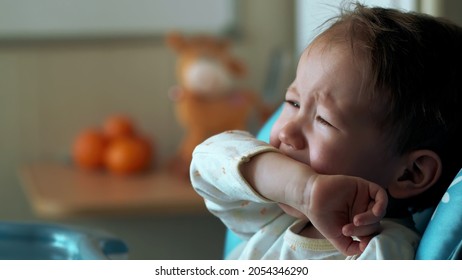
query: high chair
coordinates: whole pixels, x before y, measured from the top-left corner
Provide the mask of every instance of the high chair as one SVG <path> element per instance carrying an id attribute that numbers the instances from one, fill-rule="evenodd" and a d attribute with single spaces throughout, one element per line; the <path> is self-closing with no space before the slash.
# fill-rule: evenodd
<path id="1" fill-rule="evenodd" d="M 413 218 L 415 223 L 416 229 L 422 234 L 422 238 L 418 247 L 416 254 L 415 259 L 420 260 L 441 260 L 462 259 L 462 168 L 451 184 L 435 209 L 430 209 L 414 214 Z M 269 142 L 269 137 L 271 129 L 282 109 L 282 105 L 268 120 L 257 134 L 257 138 L 263 141 Z M 225 259 L 233 249 L 242 242 L 240 238 L 228 229 L 225 236 L 224 255 Z"/>

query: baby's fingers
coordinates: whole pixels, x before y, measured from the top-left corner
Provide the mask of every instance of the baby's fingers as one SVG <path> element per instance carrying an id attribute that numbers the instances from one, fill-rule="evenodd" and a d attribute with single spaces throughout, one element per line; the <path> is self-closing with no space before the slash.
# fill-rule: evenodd
<path id="1" fill-rule="evenodd" d="M 361 254 L 363 250 L 361 247 L 362 247 L 361 243 L 358 241 L 354 240 L 350 237 L 343 236 L 335 239 L 329 239 L 330 242 L 343 254 L 349 256 Z"/>
<path id="2" fill-rule="evenodd" d="M 360 238 L 360 242 L 359 247 L 362 252 L 364 251 L 372 238 L 372 236 L 365 236 L 367 237 L 362 237 Z"/>
<path id="3" fill-rule="evenodd" d="M 377 223 L 385 216 L 388 202 L 388 198 L 386 193 L 384 189 L 378 188 L 370 190 L 370 198 L 371 200 L 368 205 L 367 210 L 354 216 L 353 221 L 354 225 L 359 226 L 364 226 Z"/>
<path id="4" fill-rule="evenodd" d="M 378 233 L 381 229 L 380 222 L 375 223 L 361 226 L 357 226 L 351 223 L 346 225 L 342 227 L 342 234 L 349 237 L 356 236 L 372 236 Z"/>
<path id="5" fill-rule="evenodd" d="M 352 221 L 355 226 L 365 226 L 373 224 L 380 222 L 385 214 L 385 210 L 383 213 L 381 212 L 377 215 L 371 210 L 368 211 L 363 213 L 358 214 L 353 217 L 353 221 Z"/>
<path id="6" fill-rule="evenodd" d="M 376 187 L 371 189 L 370 190 L 370 198 L 372 199 L 372 203 L 371 208 L 373 214 L 378 217 L 382 217 L 385 215 L 387 206 L 388 204 L 388 197 L 386 191 L 382 188 L 376 185 Z"/>

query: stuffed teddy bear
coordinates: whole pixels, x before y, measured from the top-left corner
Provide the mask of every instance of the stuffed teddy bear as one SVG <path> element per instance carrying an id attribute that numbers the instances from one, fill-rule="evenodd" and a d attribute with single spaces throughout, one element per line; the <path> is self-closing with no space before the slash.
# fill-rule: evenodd
<path id="1" fill-rule="evenodd" d="M 246 73 L 246 66 L 230 54 L 230 43 L 225 39 L 204 35 L 199 35 L 187 37 L 179 33 L 173 32 L 166 36 L 167 45 L 177 53 L 177 66 L 176 71 L 178 84 L 171 89 L 169 95 L 174 102 L 176 116 L 178 121 L 185 131 L 184 137 L 178 148 L 177 153 L 169 165 L 171 171 L 183 177 L 189 177 L 189 167 L 192 157 L 192 153 L 195 147 L 212 135 L 228 130 L 237 129 L 246 130 L 251 113 L 257 112 L 260 121 L 264 121 L 269 115 L 271 110 L 262 101 L 257 93 L 249 89 L 245 89 L 238 85 L 238 80 L 244 77 Z"/>

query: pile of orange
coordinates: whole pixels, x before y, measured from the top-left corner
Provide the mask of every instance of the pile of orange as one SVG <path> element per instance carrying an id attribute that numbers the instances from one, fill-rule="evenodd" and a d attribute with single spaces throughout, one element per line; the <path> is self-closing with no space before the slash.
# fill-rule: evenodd
<path id="1" fill-rule="evenodd" d="M 120 175 L 129 175 L 139 173 L 147 169 L 151 166 L 153 155 L 153 145 L 150 139 L 142 135 L 137 129 L 133 120 L 127 116 L 123 115 L 112 115 L 105 120 L 102 127 L 94 128 L 86 128 L 79 133 L 74 140 L 72 152 L 72 157 L 75 164 L 80 168 L 88 170 L 95 170 L 106 169 L 112 173 Z"/>

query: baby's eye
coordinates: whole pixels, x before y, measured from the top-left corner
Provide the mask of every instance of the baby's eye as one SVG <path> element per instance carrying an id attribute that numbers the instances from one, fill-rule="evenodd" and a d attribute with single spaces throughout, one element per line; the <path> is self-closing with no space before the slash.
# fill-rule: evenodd
<path id="1" fill-rule="evenodd" d="M 320 116 L 316 116 L 316 122 L 317 120 L 320 124 L 328 126 L 333 127 L 330 123 Z"/>
<path id="2" fill-rule="evenodd" d="M 298 102 L 290 100 L 285 100 L 285 102 L 291 106 L 296 108 L 300 108 L 300 104 Z"/>

